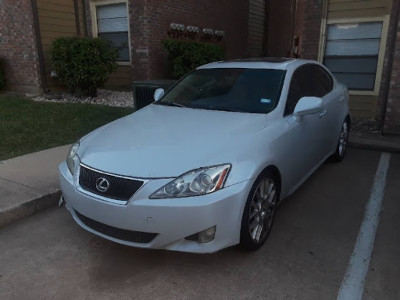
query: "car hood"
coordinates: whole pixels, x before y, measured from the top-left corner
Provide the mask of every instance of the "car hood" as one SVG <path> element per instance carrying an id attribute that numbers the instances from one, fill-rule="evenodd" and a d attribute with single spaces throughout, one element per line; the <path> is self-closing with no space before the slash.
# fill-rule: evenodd
<path id="1" fill-rule="evenodd" d="M 238 153 L 238 148 L 245 143 L 249 136 L 265 127 L 266 123 L 266 115 L 245 113 L 229 112 L 173 107 L 158 105 L 151 105 L 134 113 L 104 126 L 82 139 L 79 154 L 83 163 L 94 168 L 116 174 L 145 178 L 166 178 L 175 177 L 192 169 L 224 163 L 233 163 Z"/>

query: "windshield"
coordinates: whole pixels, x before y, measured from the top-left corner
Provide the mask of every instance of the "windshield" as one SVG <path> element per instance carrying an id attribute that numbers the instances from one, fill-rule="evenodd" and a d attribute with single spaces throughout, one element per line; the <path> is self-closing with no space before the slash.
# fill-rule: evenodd
<path id="1" fill-rule="evenodd" d="M 217 69 L 204 69 L 196 70 L 186 76 L 175 86 L 163 96 L 163 98 L 155 104 L 215 110 L 256 113 L 267 113 L 273 110 L 276 106 L 279 100 L 286 71 L 270 69 L 216 68 Z"/>

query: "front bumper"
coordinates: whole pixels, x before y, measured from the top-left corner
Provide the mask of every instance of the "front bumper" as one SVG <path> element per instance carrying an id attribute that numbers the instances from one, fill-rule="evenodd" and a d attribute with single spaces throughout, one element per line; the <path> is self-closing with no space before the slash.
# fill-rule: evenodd
<path id="1" fill-rule="evenodd" d="M 66 204 L 75 221 L 83 228 L 93 233 L 113 241 L 127 245 L 144 248 L 164 249 L 187 252 L 206 253 L 215 252 L 223 248 L 238 244 L 240 240 L 240 229 L 243 210 L 252 182 L 248 181 L 233 185 L 211 194 L 195 197 L 172 199 L 148 199 L 150 195 L 172 179 L 160 179 L 150 180 L 138 190 L 128 202 L 123 205 L 106 201 L 77 189 L 77 179 L 72 176 L 65 162 L 59 165 L 59 170 L 61 187 Z M 144 239 L 139 243 L 129 241 L 106 234 L 104 230 L 94 230 L 101 227 L 91 226 L 95 224 L 107 228 L 111 227 L 121 231 L 132 231 L 142 233 L 154 233 L 155 237 L 148 242 Z M 207 229 L 216 225 L 216 233 L 213 241 L 206 243 L 201 243 L 184 238 Z"/>

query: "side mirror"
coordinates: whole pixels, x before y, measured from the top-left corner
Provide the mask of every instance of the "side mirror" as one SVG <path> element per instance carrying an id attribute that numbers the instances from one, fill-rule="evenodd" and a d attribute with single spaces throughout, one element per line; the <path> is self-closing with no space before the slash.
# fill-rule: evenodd
<path id="1" fill-rule="evenodd" d="M 163 96 L 165 92 L 164 93 L 164 89 L 160 88 L 159 88 L 155 90 L 154 95 L 154 100 L 156 101 L 160 100 Z"/>
<path id="2" fill-rule="evenodd" d="M 315 97 L 310 97 L 306 96 L 308 97 L 303 97 L 300 99 L 295 107 L 294 112 L 294 116 L 300 116 L 312 114 L 316 113 L 322 110 L 323 108 L 323 102 L 321 98 Z"/>

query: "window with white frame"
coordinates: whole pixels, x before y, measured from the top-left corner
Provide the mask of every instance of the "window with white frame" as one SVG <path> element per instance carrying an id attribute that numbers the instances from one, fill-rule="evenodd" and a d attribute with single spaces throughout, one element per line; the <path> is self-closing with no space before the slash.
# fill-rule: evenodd
<path id="1" fill-rule="evenodd" d="M 119 54 L 118 62 L 130 62 L 129 45 L 128 18 L 127 9 L 125 1 L 124 3 L 111 4 L 103 5 L 96 5 L 96 11 L 97 31 L 98 37 L 102 38 L 111 42 L 112 46 L 118 50 Z"/>
<path id="2" fill-rule="evenodd" d="M 346 85 L 350 90 L 367 91 L 374 91 L 375 83 L 377 76 L 377 70 L 381 40 L 383 22 L 363 22 L 365 23 L 342 24 L 331 24 L 327 25 L 327 36 L 324 59 L 324 64 L 329 68 L 339 81 Z"/>

